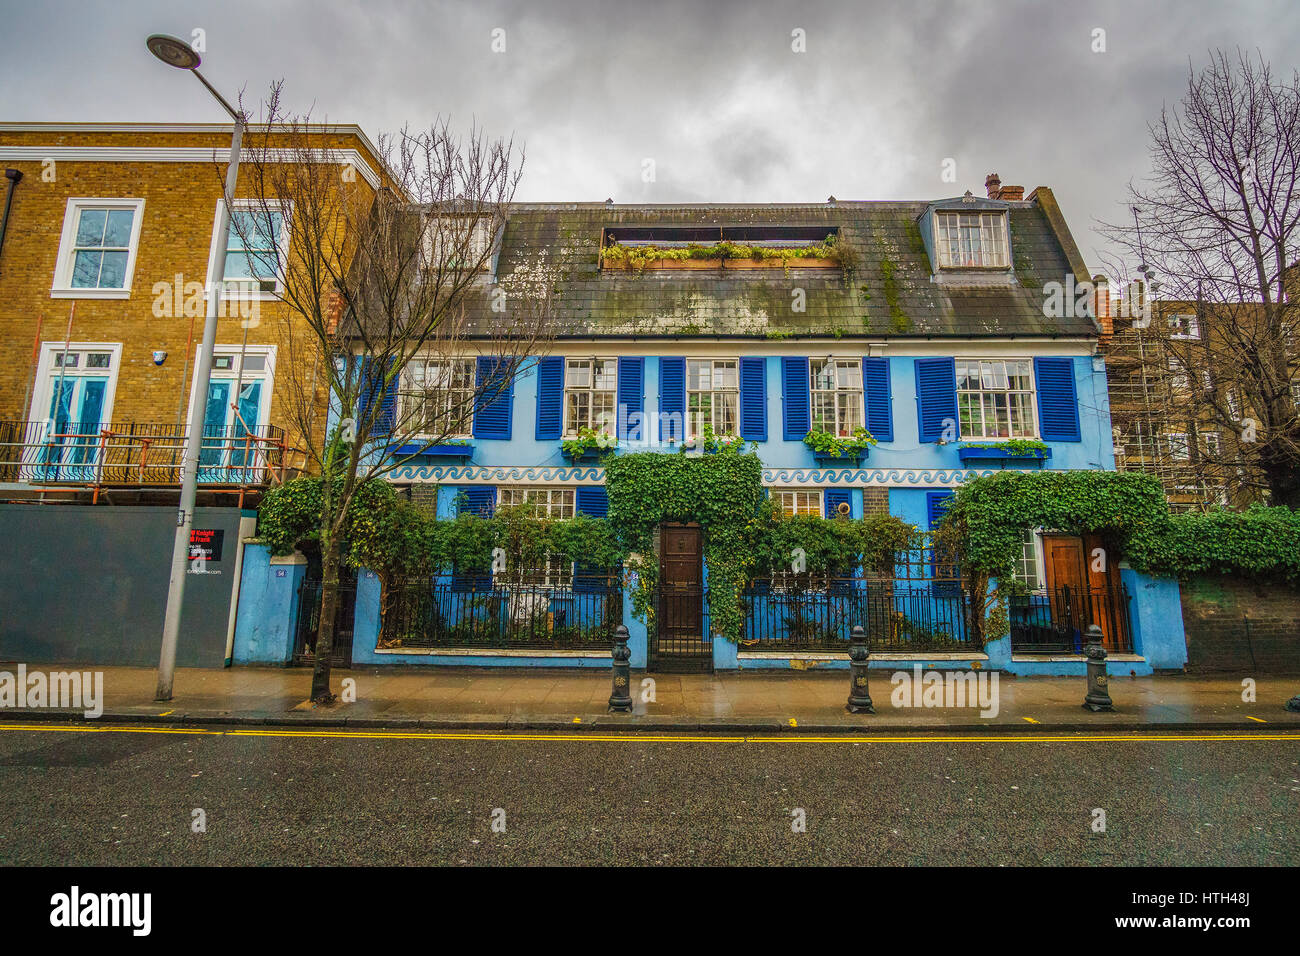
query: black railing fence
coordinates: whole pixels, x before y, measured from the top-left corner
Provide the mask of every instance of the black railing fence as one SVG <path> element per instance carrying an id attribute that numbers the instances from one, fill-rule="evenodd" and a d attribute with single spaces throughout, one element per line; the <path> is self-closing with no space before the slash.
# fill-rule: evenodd
<path id="1" fill-rule="evenodd" d="M 304 580 L 300 586 L 295 633 L 293 660 L 297 665 L 314 662 L 322 602 L 323 583 L 318 580 Z M 334 665 L 346 667 L 351 666 L 356 598 L 355 584 L 341 584 L 337 589 L 335 623 L 331 660 Z"/>
<path id="2" fill-rule="evenodd" d="M 587 650 L 608 651 L 613 642 L 615 628 L 622 623 L 622 591 L 618 574 L 582 570 L 578 575 L 556 575 L 553 568 L 535 572 L 406 580 L 386 588 L 381 600 L 380 648 L 451 648 Z"/>
<path id="3" fill-rule="evenodd" d="M 1010 602 L 1010 634 L 1013 653 L 1044 653 L 1073 654 L 1082 653 L 1084 633 L 1089 626 L 1095 624 L 1101 628 L 1105 645 L 1109 651 L 1128 652 L 1133 650 L 1130 616 L 1130 596 L 1126 587 L 1121 584 L 1112 586 L 1072 587 L 1065 586 L 1014 596 Z"/>
<path id="4" fill-rule="evenodd" d="M 798 650 L 847 652 L 851 628 L 861 624 L 866 630 L 872 652 L 930 652 L 978 650 L 978 637 L 970 625 L 971 602 L 965 590 L 955 581 L 927 582 L 851 577 L 804 580 L 775 578 L 756 580 L 742 596 L 743 618 L 741 645 L 750 650 Z"/>

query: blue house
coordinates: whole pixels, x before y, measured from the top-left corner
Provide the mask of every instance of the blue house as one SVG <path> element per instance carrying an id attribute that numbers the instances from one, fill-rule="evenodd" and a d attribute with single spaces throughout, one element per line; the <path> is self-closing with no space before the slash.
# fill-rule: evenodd
<path id="1" fill-rule="evenodd" d="M 960 482 L 1000 469 L 1115 469 L 1105 365 L 1098 351 L 1099 330 L 1087 303 L 1061 294 L 1090 275 L 1050 189 L 1001 188 L 991 177 L 990 195 L 909 202 L 829 202 L 819 205 L 717 205 L 515 204 L 495 244 L 485 292 L 541 254 L 569 263 L 556 305 L 556 334 L 550 354 L 529 362 L 497 399 L 482 404 L 457 442 L 429 447 L 388 476 L 399 488 L 449 518 L 466 506 L 486 514 L 501 504 L 533 503 L 553 517 L 605 514 L 604 470 L 599 461 L 569 458 L 562 441 L 599 432 L 623 452 L 697 450 L 721 437 L 755 443 L 767 489 L 787 514 L 892 514 L 928 530 Z M 547 637 L 590 621 L 627 623 L 633 634 L 633 665 L 750 667 L 842 666 L 846 655 L 789 622 L 839 620 L 829 584 L 824 606 L 802 606 L 797 595 L 772 612 L 774 582 L 753 600 L 745 640 L 708 640 L 707 580 L 697 527 L 664 527 L 660 537 L 661 584 L 677 590 L 650 628 L 636 620 L 618 583 L 583 582 L 580 568 L 550 567 L 504 591 L 490 581 L 441 578 L 421 610 L 403 618 L 401 636 L 380 634 L 378 580 L 364 571 L 358 578 L 352 660 L 357 663 L 608 665 L 608 646 Z M 1182 667 L 1185 656 L 1176 584 L 1145 580 L 1123 566 L 1092 570 L 1089 541 L 1040 529 L 1026 537 L 1019 574 L 1035 593 L 1012 608 L 1012 635 L 981 646 L 965 635 L 963 599 L 943 587 L 941 562 L 932 556 L 916 561 L 870 606 L 850 610 L 871 617 L 876 666 L 922 661 L 947 667 L 993 667 L 1025 673 L 1082 672 L 1077 634 L 1088 622 L 1102 625 L 1113 660 L 1139 673 Z M 450 400 L 493 373 L 494 355 L 473 354 L 442 368 L 411 366 L 390 402 L 427 395 L 422 377 L 437 376 Z M 516 635 L 505 643 L 429 634 L 465 617 L 512 621 Z M 817 454 L 804 439 L 813 432 L 850 440 L 864 429 L 876 442 L 838 456 Z"/>

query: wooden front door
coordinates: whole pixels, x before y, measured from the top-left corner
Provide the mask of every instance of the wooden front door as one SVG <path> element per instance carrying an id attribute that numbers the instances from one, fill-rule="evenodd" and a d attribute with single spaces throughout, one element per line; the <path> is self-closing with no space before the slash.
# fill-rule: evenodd
<path id="1" fill-rule="evenodd" d="M 1079 536 L 1057 534 L 1043 534 L 1046 585 L 1050 598 L 1053 625 L 1060 631 L 1067 627 L 1081 647 L 1083 631 L 1092 623 L 1101 627 L 1104 645 L 1110 650 L 1128 650 L 1122 596 L 1116 566 L 1097 535 Z"/>
<path id="2" fill-rule="evenodd" d="M 694 669 L 710 669 L 712 662 L 711 638 L 705 626 L 701 528 L 694 525 L 666 525 L 660 531 L 660 578 L 652 665 L 661 669 L 682 665 Z"/>

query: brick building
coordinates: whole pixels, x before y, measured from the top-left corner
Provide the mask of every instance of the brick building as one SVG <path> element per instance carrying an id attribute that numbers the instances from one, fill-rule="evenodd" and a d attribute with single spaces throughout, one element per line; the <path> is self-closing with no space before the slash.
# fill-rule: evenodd
<path id="1" fill-rule="evenodd" d="M 0 251 L 0 474 L 7 499 L 39 491 L 44 496 L 83 498 L 87 482 L 124 500 L 125 490 L 174 488 L 193 389 L 192 374 L 202 333 L 216 239 L 216 224 L 232 129 L 228 124 L 0 124 L 0 163 L 10 171 L 5 185 L 11 192 Z M 300 468 L 303 460 L 276 396 L 277 344 L 287 312 L 258 256 L 283 254 L 288 240 L 281 220 L 255 230 L 268 248 L 253 250 L 233 233 L 226 271 L 200 476 L 204 491 L 265 484 L 270 467 Z M 374 146 L 357 126 L 311 126 L 311 147 L 346 172 L 339 179 L 371 193 L 381 184 L 382 163 Z M 274 148 L 275 137 L 253 126 L 248 135 Z M 235 216 L 254 217 L 245 199 Z"/>

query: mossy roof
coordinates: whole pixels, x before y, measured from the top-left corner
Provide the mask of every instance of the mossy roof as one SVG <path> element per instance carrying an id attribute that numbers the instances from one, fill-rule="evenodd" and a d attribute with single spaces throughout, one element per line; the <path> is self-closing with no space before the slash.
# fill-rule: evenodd
<path id="1" fill-rule="evenodd" d="M 501 241 L 496 277 L 505 285 L 517 270 L 522 276 L 539 263 L 548 263 L 560 274 L 552 310 L 556 336 L 736 336 L 761 339 L 812 336 L 928 337 L 1095 336 L 1098 329 L 1088 316 L 1056 318 L 1043 314 L 1044 285 L 1067 280 L 1074 240 L 1059 235 L 1042 207 L 1036 201 L 1005 202 L 1009 211 L 1013 285 L 962 285 L 937 282 L 917 222 L 930 203 L 920 202 L 842 202 L 820 205 L 693 205 L 517 204 L 512 206 Z M 736 269 L 623 271 L 599 268 L 598 255 L 603 229 L 633 226 L 742 226 L 757 224 L 835 228 L 847 265 L 841 269 L 740 270 Z M 804 289 L 804 311 L 793 310 L 795 288 Z"/>

